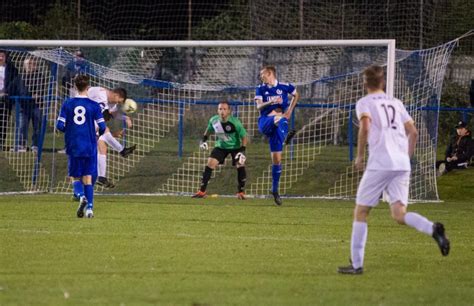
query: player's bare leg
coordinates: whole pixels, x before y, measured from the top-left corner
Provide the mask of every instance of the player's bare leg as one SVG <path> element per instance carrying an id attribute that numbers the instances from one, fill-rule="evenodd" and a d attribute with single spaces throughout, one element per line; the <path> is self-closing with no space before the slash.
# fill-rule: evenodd
<path id="1" fill-rule="evenodd" d="M 429 220 L 423 216 L 419 214 L 411 212 L 407 212 L 406 204 L 405 206 L 400 202 L 396 202 L 390 206 L 392 218 L 400 224 L 405 224 L 416 229 L 417 230 L 428 235 L 432 236 L 437 243 L 443 256 L 448 256 L 450 249 L 450 242 L 446 236 L 445 233 L 444 225 L 440 223 L 434 223 Z"/>
<path id="2" fill-rule="evenodd" d="M 207 196 L 206 191 L 208 183 L 212 175 L 213 170 L 217 167 L 219 163 L 217 159 L 210 157 L 209 156 L 208 161 L 207 166 L 206 166 L 202 177 L 200 189 L 197 193 L 192 196 L 192 198 L 204 198 Z"/>

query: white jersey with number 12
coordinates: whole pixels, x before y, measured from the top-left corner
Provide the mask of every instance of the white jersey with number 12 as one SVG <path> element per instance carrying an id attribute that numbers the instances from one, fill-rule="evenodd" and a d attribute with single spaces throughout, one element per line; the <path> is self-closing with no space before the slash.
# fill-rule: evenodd
<path id="1" fill-rule="evenodd" d="M 368 138 L 369 153 L 367 165 L 367 170 L 380 170 L 407 171 L 411 170 L 408 148 L 408 138 L 407 138 L 404 124 L 412 119 L 401 101 L 397 99 L 388 97 L 385 93 L 379 93 L 377 94 L 370 94 L 360 99 L 356 105 L 356 112 L 359 120 L 366 116 L 370 118 L 371 122 Z"/>

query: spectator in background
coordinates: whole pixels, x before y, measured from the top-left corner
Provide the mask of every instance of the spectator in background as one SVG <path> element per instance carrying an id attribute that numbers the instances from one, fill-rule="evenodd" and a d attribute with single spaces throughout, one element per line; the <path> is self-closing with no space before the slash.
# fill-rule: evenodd
<path id="1" fill-rule="evenodd" d="M 13 102 L 9 97 L 19 95 L 19 76 L 18 71 L 14 65 L 9 61 L 8 57 L 8 53 L 4 50 L 0 50 L 0 150 L 6 150 L 5 145 L 5 141 L 9 123 Z"/>
<path id="2" fill-rule="evenodd" d="M 77 50 L 74 52 L 74 56 L 71 62 L 70 62 L 65 66 L 66 72 L 62 79 L 62 85 L 68 90 L 71 97 L 74 97 L 76 93 L 73 84 L 75 76 L 81 74 L 92 74 L 92 69 L 90 64 L 85 58 L 84 54 L 81 50 Z"/>
<path id="3" fill-rule="evenodd" d="M 440 161 L 436 161 L 436 166 L 438 170 L 438 175 L 441 175 L 454 169 L 458 169 L 467 168 L 468 165 L 471 158 L 474 154 L 474 144 L 471 131 L 468 128 L 467 123 L 463 121 L 459 121 L 457 125 L 455 126 L 457 134 L 455 137 L 453 137 L 447 147 L 445 154 L 445 159 Z"/>
<path id="4" fill-rule="evenodd" d="M 31 150 L 36 152 L 38 149 L 38 140 L 40 132 L 41 113 L 40 106 L 40 100 L 42 95 L 44 95 L 44 87 L 49 86 L 38 66 L 38 62 L 34 57 L 29 57 L 24 60 L 22 79 L 23 79 L 21 91 L 21 95 L 27 97 L 31 97 L 31 99 L 23 99 L 21 106 L 21 137 L 19 150 L 26 150 L 28 138 L 29 123 L 32 122 L 33 128 L 31 147 Z"/>

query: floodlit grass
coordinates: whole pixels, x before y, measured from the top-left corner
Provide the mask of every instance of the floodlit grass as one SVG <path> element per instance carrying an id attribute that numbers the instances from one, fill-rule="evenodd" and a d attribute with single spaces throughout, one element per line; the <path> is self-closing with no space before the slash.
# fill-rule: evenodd
<path id="1" fill-rule="evenodd" d="M 390 219 L 387 204 L 382 204 L 373 211 L 370 221 L 364 276 L 337 275 L 336 266 L 348 263 L 352 202 L 311 200 L 285 200 L 283 207 L 277 207 L 269 200 L 238 201 L 232 198 L 193 199 L 181 197 L 130 197 L 96 196 L 96 218 L 90 220 L 75 218 L 75 206 L 66 195 L 0 196 L 0 305 L 317 305 L 472 305 L 474 300 L 473 277 L 473 200 L 449 199 L 444 203 L 411 205 L 410 209 L 421 213 L 430 219 L 444 222 L 452 243 L 452 253 L 447 257 L 442 257 L 433 239 L 407 227 L 399 226 Z M 441 188 L 441 192 L 459 192 L 453 189 L 447 191 Z"/>

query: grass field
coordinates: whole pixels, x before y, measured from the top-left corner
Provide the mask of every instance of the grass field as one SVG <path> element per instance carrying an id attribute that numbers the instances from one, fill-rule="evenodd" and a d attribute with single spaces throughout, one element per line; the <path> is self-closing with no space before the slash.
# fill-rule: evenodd
<path id="1" fill-rule="evenodd" d="M 336 274 L 337 266 L 348 263 L 352 201 L 285 200 L 283 207 L 275 207 L 271 200 L 253 199 L 240 202 L 232 198 L 191 199 L 180 197 L 134 197 L 96 196 L 95 219 L 76 219 L 74 204 L 64 195 L 0 196 L 0 305 L 334 305 L 474 305 L 473 269 L 474 239 L 472 226 L 474 185 L 452 184 L 449 175 L 441 178 L 440 191 L 442 196 L 458 195 L 443 203 L 417 204 L 410 206 L 411 210 L 419 212 L 431 219 L 444 222 L 453 245 L 449 257 L 442 257 L 433 239 L 407 227 L 399 226 L 390 219 L 387 205 L 383 204 L 372 212 L 370 223 L 364 276 L 345 276 Z M 469 170 L 464 173 L 454 173 L 452 178 L 465 179 L 474 172 Z"/>

